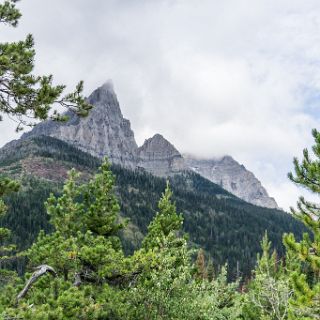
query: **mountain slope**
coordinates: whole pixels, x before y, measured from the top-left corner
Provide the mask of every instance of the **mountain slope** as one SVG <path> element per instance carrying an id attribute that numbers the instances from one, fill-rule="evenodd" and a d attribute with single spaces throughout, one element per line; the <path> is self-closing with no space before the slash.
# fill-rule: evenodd
<path id="1" fill-rule="evenodd" d="M 260 248 L 259 242 L 266 229 L 270 238 L 281 255 L 282 251 L 282 232 L 293 232 L 298 236 L 304 230 L 303 226 L 289 215 L 281 211 L 258 207 L 242 201 L 215 184 L 193 172 L 186 171 L 178 175 L 172 176 L 170 180 L 178 210 L 184 214 L 184 230 L 189 234 L 191 243 L 196 246 L 201 246 L 212 256 L 216 265 L 221 265 L 228 260 L 230 267 L 229 277 L 235 277 L 237 262 L 239 262 L 240 270 L 244 275 L 248 275 L 254 264 L 256 255 Z M 0 170 L 2 174 L 10 175 L 22 180 L 23 186 L 21 192 L 9 196 L 6 200 L 9 207 L 9 213 L 1 223 L 13 229 L 14 236 L 17 243 L 24 246 L 29 245 L 41 228 L 50 231 L 50 227 L 43 203 L 50 192 L 58 193 L 68 169 L 75 167 L 84 173 L 84 179 L 88 179 L 98 167 L 100 160 L 60 140 L 50 137 L 38 136 L 12 143 L 0 151 Z M 139 245 L 148 225 L 155 213 L 157 202 L 165 187 L 166 181 L 162 178 L 153 176 L 144 170 L 129 170 L 115 164 L 112 169 L 116 177 L 116 189 L 121 205 L 122 216 L 130 218 L 129 228 L 123 234 L 123 242 L 127 252 Z"/>
<path id="2" fill-rule="evenodd" d="M 227 156 L 217 159 L 198 159 L 189 155 L 184 156 L 187 165 L 194 171 L 232 193 L 238 197 L 250 203 L 260 206 L 270 208 L 279 208 L 275 200 L 269 196 L 266 190 L 252 172 L 248 171 L 243 165 L 241 165 L 231 157 Z"/>
<path id="3" fill-rule="evenodd" d="M 136 163 L 136 154 L 137 146 L 129 120 L 123 118 L 117 98 L 111 83 L 107 82 L 92 93 L 88 98 L 88 102 L 95 106 L 88 117 L 84 118 L 80 118 L 74 114 L 69 114 L 70 119 L 65 123 L 60 123 L 49 120 L 39 124 L 32 130 L 21 137 L 24 139 L 33 136 L 45 135 L 55 137 L 71 144 L 86 152 L 100 158 L 107 156 L 113 163 L 117 163 L 129 167 L 135 167 Z"/>
<path id="4" fill-rule="evenodd" d="M 46 121 L 39 124 L 32 130 L 22 136 L 22 140 L 32 136 L 45 135 L 55 137 L 99 158 L 107 156 L 112 163 L 118 164 L 132 169 L 141 167 L 158 176 L 170 176 L 189 167 L 208 179 L 219 184 L 233 194 L 251 203 L 272 208 L 278 208 L 275 200 L 269 197 L 266 191 L 252 173 L 246 170 L 230 157 L 225 157 L 219 160 L 198 160 L 191 158 L 184 159 L 177 149 L 167 140 L 158 134 L 151 138 L 146 140 L 144 144 L 138 148 L 129 120 L 124 119 L 112 83 L 107 82 L 92 93 L 88 98 L 89 102 L 95 106 L 87 118 L 80 118 L 73 114 L 69 113 L 70 120 L 65 123 L 59 123 L 51 121 Z"/>
<path id="5" fill-rule="evenodd" d="M 177 149 L 167 140 L 160 134 L 156 134 L 151 138 L 146 140 L 142 146 L 138 148 L 137 152 L 139 161 L 137 165 L 145 169 L 149 172 L 155 175 L 164 177 L 169 176 L 187 169 L 183 158 Z"/>

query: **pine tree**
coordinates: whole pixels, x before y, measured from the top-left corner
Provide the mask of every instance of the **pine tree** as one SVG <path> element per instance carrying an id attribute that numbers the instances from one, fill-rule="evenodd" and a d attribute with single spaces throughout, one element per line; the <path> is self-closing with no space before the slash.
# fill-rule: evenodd
<path id="1" fill-rule="evenodd" d="M 29 126 L 34 124 L 34 120 L 44 120 L 50 117 L 56 120 L 66 120 L 66 117 L 60 114 L 56 111 L 50 114 L 53 104 L 57 104 L 75 112 L 80 116 L 86 116 L 91 107 L 82 96 L 83 86 L 82 81 L 78 84 L 74 92 L 62 96 L 65 86 L 63 85 L 52 86 L 53 78 L 51 75 L 47 76 L 38 76 L 33 74 L 35 53 L 33 36 L 29 34 L 26 39 L 18 42 L 6 43 L 0 43 L 0 122 L 2 119 L 1 115 L 5 114 L 8 115 L 17 122 L 17 131 L 23 129 L 23 126 Z M 7 0 L 0 4 L 0 23 L 14 27 L 18 25 L 21 14 L 16 5 L 17 0 Z"/>
<path id="2" fill-rule="evenodd" d="M 293 234 L 286 234 L 284 237 L 284 244 L 289 252 L 300 260 L 304 270 L 308 270 L 308 272 L 301 273 L 300 269 L 292 273 L 292 280 L 294 288 L 294 296 L 292 300 L 292 310 L 291 319 L 320 319 L 320 205 L 305 200 L 302 196 L 297 203 L 298 209 L 291 208 L 292 214 L 304 223 L 310 232 L 303 235 L 302 241 L 297 242 Z M 310 156 L 309 151 L 304 149 L 303 154 L 303 158 L 301 162 L 296 158 L 294 160 L 294 169 L 295 173 L 290 173 L 289 178 L 296 184 L 305 188 L 315 194 L 320 194 L 320 134 L 315 128 L 312 132 L 315 142 L 312 148 L 314 156 Z"/>
<path id="3" fill-rule="evenodd" d="M 57 277 L 45 274 L 36 281 L 28 291 L 17 300 L 17 292 L 8 289 L 12 297 L 11 306 L 6 309 L 5 316 L 20 317 L 24 319 L 88 319 L 117 318 L 116 314 L 121 313 L 121 303 L 118 299 L 119 292 L 115 287 L 126 280 L 126 274 L 127 270 L 124 261 L 124 257 L 117 234 L 118 230 L 122 228 L 122 224 L 118 221 L 120 208 L 114 194 L 113 183 L 113 176 L 109 169 L 109 165 L 106 160 L 101 166 L 100 170 L 89 183 L 79 184 L 79 176 L 73 169 L 70 173 L 69 178 L 64 187 L 62 195 L 58 197 L 51 195 L 46 204 L 47 209 L 56 231 L 47 235 L 41 232 L 37 240 L 27 252 L 31 268 L 42 264 L 49 267 Z M 26 305 L 33 305 L 32 309 L 25 308 Z M 112 299 L 112 305 L 105 299 Z M 30 273 L 25 276 L 30 277 Z M 22 289 L 21 284 L 18 288 Z"/>
<path id="4" fill-rule="evenodd" d="M 239 319 L 241 309 L 239 296 L 236 290 L 238 283 L 228 284 L 227 279 L 227 272 L 225 267 L 210 283 L 206 278 L 206 270 L 203 252 L 200 251 L 199 263 L 202 271 L 201 277 L 195 280 L 194 273 L 195 267 L 191 260 L 193 250 L 189 249 L 186 239 L 180 235 L 183 220 L 182 216 L 177 214 L 175 206 L 171 199 L 172 193 L 168 183 L 166 189 L 159 202 L 159 210 L 149 226 L 147 234 L 143 242 L 143 248 L 135 253 L 133 257 L 134 263 L 140 265 L 142 271 L 138 276 L 136 282 L 128 292 L 126 299 L 128 308 L 126 312 L 128 319 L 152 319 L 156 320 L 163 319 L 177 319 L 230 320 Z"/>
<path id="5" fill-rule="evenodd" d="M 33 126 L 37 120 L 45 120 L 49 118 L 54 120 L 65 121 L 68 117 L 59 113 L 56 110 L 52 111 L 53 106 L 61 106 L 75 113 L 79 116 L 86 116 L 92 107 L 82 95 L 83 87 L 83 81 L 79 82 L 74 91 L 63 96 L 65 86 L 61 85 L 53 86 L 53 76 L 40 76 L 33 74 L 35 53 L 33 36 L 29 34 L 26 39 L 21 41 L 0 43 L 0 123 L 3 119 L 3 115 L 6 115 L 17 123 L 16 127 L 16 131 L 22 130 L 26 126 Z M 21 14 L 16 6 L 17 0 L 7 0 L 0 3 L 0 25 L 12 27 L 17 27 Z M 17 190 L 18 183 L 0 176 L 0 216 L 4 214 L 6 208 L 1 197 L 6 193 Z M 2 242 L 10 236 L 10 231 L 4 228 L 0 228 L 0 241 Z M 8 251 L 3 246 L 0 251 Z"/>
<path id="6" fill-rule="evenodd" d="M 4 195 L 9 193 L 18 191 L 19 187 L 19 183 L 10 179 L 6 177 L 0 177 L 0 215 L 4 214 L 6 211 L 6 207 L 2 198 Z"/>
<path id="7" fill-rule="evenodd" d="M 143 248 L 147 249 L 158 248 L 162 247 L 165 241 L 169 237 L 176 238 L 176 234 L 180 231 L 183 221 L 182 215 L 177 213 L 175 204 L 171 200 L 172 196 L 172 192 L 169 185 L 168 181 L 166 188 L 158 204 L 159 211 L 157 212 L 155 217 L 152 221 L 148 227 L 148 232 L 146 236 L 143 241 Z"/>
<path id="8" fill-rule="evenodd" d="M 288 319 L 289 309 L 289 301 L 291 294 L 290 273 L 293 268 L 295 260 L 287 254 L 285 261 L 277 259 L 276 251 L 271 252 L 271 242 L 269 242 L 267 232 L 266 232 L 261 242 L 262 254 L 257 256 L 257 264 L 255 269 L 253 272 L 253 278 L 249 284 L 248 289 L 248 293 L 245 294 L 244 317 L 247 320 L 254 320 L 258 319 L 265 320 L 284 320 Z"/>

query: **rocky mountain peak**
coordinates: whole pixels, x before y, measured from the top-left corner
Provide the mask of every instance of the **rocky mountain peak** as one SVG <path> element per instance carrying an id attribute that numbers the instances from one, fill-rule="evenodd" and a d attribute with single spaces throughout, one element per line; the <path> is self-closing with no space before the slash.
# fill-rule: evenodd
<path id="1" fill-rule="evenodd" d="M 134 167 L 136 164 L 136 154 L 137 146 L 129 120 L 125 119 L 122 115 L 117 97 L 114 91 L 112 82 L 108 81 L 96 90 L 89 96 L 88 100 L 94 107 L 90 112 L 89 116 L 85 118 L 80 118 L 73 114 L 67 123 L 59 123 L 51 121 L 46 121 L 38 125 L 30 132 L 24 135 L 23 138 L 27 138 L 31 136 L 44 135 L 60 139 L 75 146 L 84 151 L 101 158 L 107 156 L 113 162 L 129 167 Z"/>
<path id="2" fill-rule="evenodd" d="M 147 139 L 141 147 L 137 146 L 129 120 L 125 119 L 122 114 L 113 83 L 109 80 L 97 89 L 89 96 L 88 100 L 94 107 L 87 118 L 81 118 L 69 112 L 70 120 L 65 123 L 46 121 L 39 124 L 31 131 L 23 135 L 22 139 L 41 135 L 50 136 L 64 141 L 82 150 L 100 158 L 107 156 L 111 162 L 119 164 L 132 169 L 140 167 L 158 176 L 167 176 L 191 169 L 196 172 L 246 201 L 254 204 L 272 208 L 278 207 L 275 200 L 270 198 L 258 179 L 242 165 L 229 156 L 213 159 L 198 159 L 188 155 L 185 159 L 175 147 L 160 134 L 156 134 L 151 138 Z"/>
<path id="3" fill-rule="evenodd" d="M 179 155 L 181 156 L 178 150 L 166 139 L 160 134 L 155 134 L 154 136 L 146 140 L 145 141 L 143 145 L 139 148 L 139 153 L 144 153 L 146 152 L 150 154 L 155 152 L 164 156 L 169 155 Z"/>
<path id="4" fill-rule="evenodd" d="M 230 164 L 228 165 L 234 164 L 238 164 L 231 156 L 225 155 L 227 156 L 223 156 L 220 160 L 219 158 L 219 162 L 226 164 Z"/>
<path id="5" fill-rule="evenodd" d="M 138 166 L 145 168 L 148 171 L 156 175 L 163 176 L 167 176 L 181 171 L 186 169 L 183 157 L 175 147 L 167 140 L 160 134 L 156 134 L 151 138 L 145 140 L 144 144 L 139 148 L 137 153 L 139 161 Z"/>
<path id="6" fill-rule="evenodd" d="M 116 110 L 121 113 L 121 112 L 116 94 L 114 90 L 113 81 L 109 80 L 95 90 L 92 93 L 89 97 L 88 100 L 92 105 L 100 104 L 107 105 L 118 106 L 120 110 Z"/>

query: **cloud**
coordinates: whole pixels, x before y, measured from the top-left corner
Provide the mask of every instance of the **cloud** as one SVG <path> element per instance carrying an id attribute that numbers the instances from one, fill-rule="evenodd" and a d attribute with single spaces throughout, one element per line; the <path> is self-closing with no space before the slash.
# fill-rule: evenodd
<path id="1" fill-rule="evenodd" d="M 256 174 L 282 207 L 288 208 L 289 203 L 294 204 L 299 191 L 287 181 L 286 173 L 292 169 L 292 157 L 301 154 L 302 148 L 311 145 L 310 129 L 319 125 L 320 57 L 320 5 L 319 1 L 277 0 L 180 1 L 176 0 L 138 1 L 60 0 L 54 1 L 24 0 L 19 3 L 24 15 L 19 28 L 12 30 L 7 27 L 1 35 L 3 40 L 19 39 L 29 32 L 35 35 L 37 55 L 35 71 L 42 74 L 53 73 L 57 82 L 66 83 L 70 90 L 80 78 L 85 80 L 87 94 L 106 80 L 112 78 L 125 116 L 130 119 L 139 144 L 156 132 L 162 133 L 182 151 L 194 153 L 207 157 L 230 154 Z M 3 132 L 0 138 L 0 145 L 14 137 L 7 121 L 0 124 Z"/>

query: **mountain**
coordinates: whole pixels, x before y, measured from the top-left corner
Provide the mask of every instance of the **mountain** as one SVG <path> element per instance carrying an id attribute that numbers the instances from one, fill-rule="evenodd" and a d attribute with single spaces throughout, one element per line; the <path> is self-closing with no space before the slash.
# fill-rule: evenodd
<path id="1" fill-rule="evenodd" d="M 92 93 L 88 99 L 89 103 L 95 106 L 88 117 L 84 118 L 80 118 L 74 114 L 68 113 L 70 120 L 65 123 L 60 123 L 49 120 L 39 124 L 32 130 L 22 136 L 22 140 L 32 136 L 44 135 L 57 138 L 69 143 L 84 151 L 89 153 L 94 156 L 101 158 L 106 156 L 114 163 L 120 164 L 124 166 L 132 168 L 136 166 L 136 152 L 138 147 L 135 140 L 133 131 L 131 129 L 130 121 L 124 118 L 121 112 L 118 100 L 111 82 L 107 82 Z"/>
<path id="2" fill-rule="evenodd" d="M 146 140 L 144 144 L 138 148 L 129 120 L 123 117 L 118 100 L 111 82 L 109 81 L 97 89 L 89 96 L 88 101 L 95 106 L 87 118 L 80 118 L 73 114 L 68 113 L 70 119 L 65 123 L 59 123 L 51 121 L 46 121 L 39 124 L 31 131 L 23 135 L 21 139 L 28 139 L 29 137 L 42 135 L 54 137 L 64 141 L 96 157 L 100 158 L 107 156 L 111 162 L 131 169 L 138 168 L 143 168 L 149 172 L 158 176 L 169 176 L 190 169 L 195 171 L 209 180 L 218 184 L 238 197 L 250 203 L 270 208 L 278 208 L 274 199 L 269 197 L 265 189 L 254 175 L 230 157 L 226 156 L 221 159 L 203 160 L 188 156 L 184 158 L 176 148 L 160 134 Z"/>
<path id="3" fill-rule="evenodd" d="M 249 276 L 256 260 L 256 255 L 260 250 L 260 241 L 266 229 L 273 245 L 277 250 L 280 256 L 283 254 L 282 237 L 283 232 L 293 232 L 297 238 L 306 230 L 302 224 L 283 211 L 255 206 L 240 199 L 196 173 L 190 170 L 169 177 L 178 211 L 182 213 L 184 218 L 183 230 L 188 233 L 190 245 L 196 248 L 202 247 L 212 258 L 217 268 L 228 261 L 229 267 L 229 278 L 232 279 L 238 274 Z M 55 138 L 41 135 L 15 141 L 0 150 L 0 174 L 10 176 L 21 181 L 22 187 L 18 193 L 11 194 L 5 198 L 8 209 L 8 214 L 0 220 L 0 226 L 6 226 L 12 229 L 14 242 L 21 248 L 29 247 L 42 229 L 49 233 L 52 229 L 43 204 L 52 192 L 57 195 L 61 192 L 63 183 L 66 177 L 67 171 L 74 167 L 82 173 L 82 180 L 87 180 L 94 174 L 102 160 L 83 151 L 70 144 Z M 113 165 L 112 170 L 115 175 L 116 183 L 116 190 L 121 206 L 121 216 L 129 219 L 129 225 L 121 235 L 124 248 L 128 252 L 139 246 L 149 224 L 157 209 L 157 203 L 166 185 L 166 179 L 152 175 L 145 170 L 138 169 L 132 170 L 119 165 Z"/>
<path id="4" fill-rule="evenodd" d="M 211 181 L 219 185 L 238 197 L 250 203 L 260 206 L 270 208 L 279 208 L 275 200 L 269 196 L 266 190 L 252 172 L 248 171 L 243 165 L 241 165 L 231 157 L 227 156 L 217 159 L 211 159 L 207 160 L 203 159 L 198 159 L 189 155 L 185 155 L 185 162 L 191 169 Z"/>
<path id="5" fill-rule="evenodd" d="M 160 134 L 156 134 L 151 138 L 146 140 L 143 145 L 139 148 L 137 153 L 139 161 L 137 166 L 144 168 L 149 172 L 155 175 L 164 177 L 176 174 L 187 169 L 187 167 L 182 156 L 176 148 L 167 140 Z"/>

